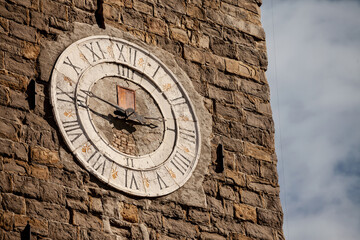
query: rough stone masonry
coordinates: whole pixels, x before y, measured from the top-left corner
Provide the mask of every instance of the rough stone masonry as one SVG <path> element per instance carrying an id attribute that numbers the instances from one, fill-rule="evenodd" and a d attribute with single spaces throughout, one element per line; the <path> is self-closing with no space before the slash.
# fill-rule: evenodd
<path id="1" fill-rule="evenodd" d="M 274 139 L 274 129 L 269 99 L 269 88 L 265 75 L 267 64 L 265 34 L 260 21 L 261 0 L 76 0 L 0 0 L 0 239 L 20 239 L 25 226 L 30 223 L 32 239 L 214 239 L 263 240 L 284 239 L 282 228 L 283 216 L 280 203 Z M 56 125 L 50 103 L 49 89 L 51 69 L 42 67 L 46 43 L 62 44 L 58 41 L 62 36 L 76 32 L 80 25 L 86 27 L 88 36 L 119 30 L 147 46 L 167 52 L 190 79 L 212 119 L 208 153 L 208 163 L 201 185 L 206 204 L 181 201 L 174 197 L 145 198 L 133 197 L 110 187 L 97 180 L 80 165 L 65 144 Z M 106 29 L 101 28 L 95 13 L 102 11 Z M 48 53 L 48 64 L 52 64 L 59 55 Z"/>

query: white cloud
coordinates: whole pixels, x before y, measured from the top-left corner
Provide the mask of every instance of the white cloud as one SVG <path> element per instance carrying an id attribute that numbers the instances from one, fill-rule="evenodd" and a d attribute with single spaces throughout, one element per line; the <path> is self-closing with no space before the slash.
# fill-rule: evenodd
<path id="1" fill-rule="evenodd" d="M 276 126 L 277 153 L 279 158 L 279 167 L 281 194 L 285 216 L 284 229 L 289 240 L 305 239 L 309 240 L 316 239 L 358 239 L 360 232 L 360 170 L 349 172 L 348 168 L 360 169 L 360 94 L 360 1 L 333 1 L 328 0 L 314 1 L 307 0 L 285 1 L 267 0 L 262 7 L 263 23 L 267 36 L 269 63 L 268 78 L 271 88 L 273 113 Z M 276 33 L 274 39 L 272 22 Z M 277 71 L 275 71 L 275 55 L 276 59 Z M 274 47 L 275 38 L 276 56 Z M 282 136 L 280 145 L 280 132 Z M 285 205 L 285 192 L 287 200 Z M 273 1 L 273 9 L 270 8 Z"/>

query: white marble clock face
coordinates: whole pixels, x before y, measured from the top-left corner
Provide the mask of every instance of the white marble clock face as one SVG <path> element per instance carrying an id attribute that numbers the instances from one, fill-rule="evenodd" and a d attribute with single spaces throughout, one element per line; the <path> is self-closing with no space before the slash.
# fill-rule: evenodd
<path id="1" fill-rule="evenodd" d="M 200 152 L 200 136 L 197 118 L 189 97 L 184 89 L 173 73 L 157 58 L 146 50 L 125 40 L 107 36 L 94 36 L 79 40 L 66 48 L 57 61 L 53 70 L 51 81 L 51 100 L 55 117 L 67 145 L 84 167 L 94 175 L 104 182 L 120 190 L 134 195 L 154 197 L 171 193 L 183 185 L 188 180 L 196 166 Z"/>

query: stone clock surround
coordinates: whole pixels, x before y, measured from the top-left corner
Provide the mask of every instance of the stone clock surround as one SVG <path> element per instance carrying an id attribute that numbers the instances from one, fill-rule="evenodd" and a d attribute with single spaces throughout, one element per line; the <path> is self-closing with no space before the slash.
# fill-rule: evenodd
<path id="1" fill-rule="evenodd" d="M 182 202 L 193 206 L 206 207 L 206 201 L 204 191 L 202 187 L 202 183 L 205 175 L 207 174 L 207 170 L 210 163 L 210 142 L 209 142 L 211 130 L 211 116 L 204 106 L 202 97 L 196 92 L 190 80 L 184 71 L 179 67 L 170 54 L 163 50 L 155 47 L 146 45 L 127 33 L 111 27 L 105 30 L 100 29 L 94 26 L 79 23 L 75 23 L 73 32 L 60 36 L 56 43 L 52 42 L 44 43 L 40 54 L 41 78 L 48 82 L 58 56 L 63 52 L 65 48 L 74 42 L 87 37 L 94 38 L 101 38 L 101 35 L 108 35 L 117 38 L 121 38 L 134 43 L 149 51 L 162 61 L 175 75 L 187 92 L 197 115 L 200 128 L 201 138 L 201 153 L 197 165 L 190 178 L 185 184 L 185 185 L 171 194 L 167 195 L 166 198 L 170 200 Z"/>

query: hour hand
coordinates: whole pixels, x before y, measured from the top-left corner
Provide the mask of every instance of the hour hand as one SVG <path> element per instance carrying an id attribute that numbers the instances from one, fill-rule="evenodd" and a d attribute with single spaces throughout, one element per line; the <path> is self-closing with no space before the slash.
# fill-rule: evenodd
<path id="1" fill-rule="evenodd" d="M 83 92 L 88 96 L 94 98 L 95 98 L 115 108 L 116 109 L 114 113 L 117 115 L 124 116 L 126 116 L 125 111 L 125 110 L 117 105 L 114 104 L 96 95 L 92 92 L 91 91 L 81 90 Z"/>

